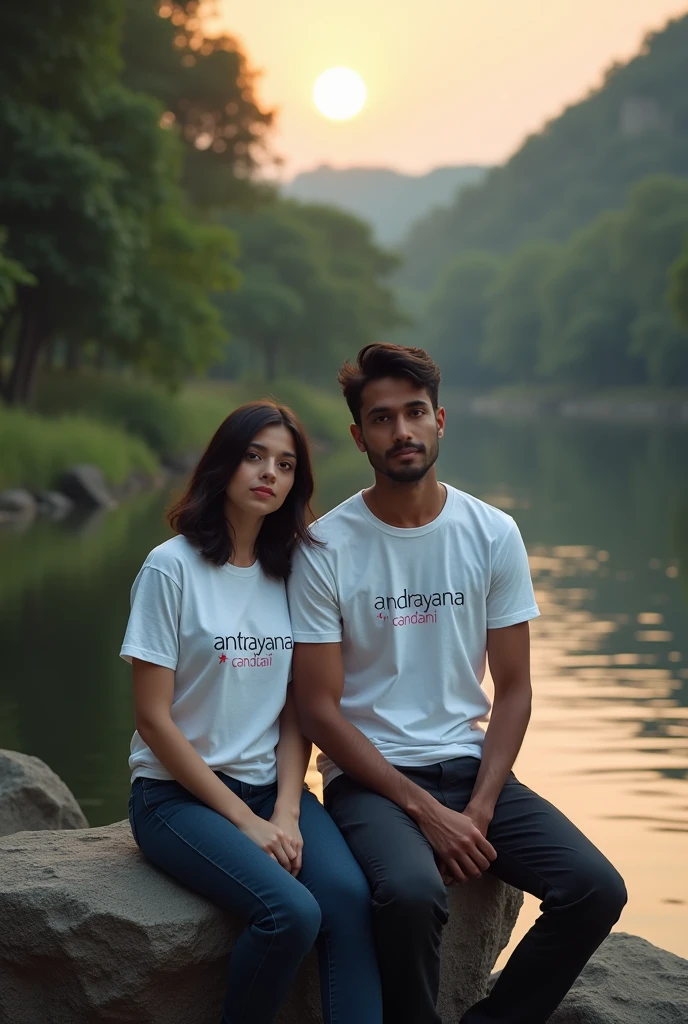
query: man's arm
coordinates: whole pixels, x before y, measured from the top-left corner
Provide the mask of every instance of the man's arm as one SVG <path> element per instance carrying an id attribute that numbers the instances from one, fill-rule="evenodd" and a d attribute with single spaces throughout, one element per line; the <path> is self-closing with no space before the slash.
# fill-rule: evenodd
<path id="1" fill-rule="evenodd" d="M 460 881 L 479 876 L 497 856 L 493 848 L 470 817 L 450 810 L 390 765 L 369 740 L 341 714 L 340 705 L 344 682 L 341 643 L 297 643 L 294 650 L 293 669 L 293 690 L 303 732 L 346 774 L 367 788 L 379 793 L 398 805 L 416 821 L 433 848 L 439 861 L 453 877 Z"/>
<path id="2" fill-rule="evenodd" d="M 523 622 L 509 627 L 487 630 L 487 651 L 490 670 L 494 684 L 494 703 L 484 741 L 481 764 L 471 798 L 464 812 L 471 818 L 482 833 L 486 834 L 498 798 L 520 750 L 530 717 L 531 709 L 531 696 L 529 623 Z"/>

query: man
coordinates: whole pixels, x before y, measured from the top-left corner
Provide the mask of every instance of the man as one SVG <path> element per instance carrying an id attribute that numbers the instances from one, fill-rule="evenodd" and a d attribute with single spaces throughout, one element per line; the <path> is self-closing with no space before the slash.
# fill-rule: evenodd
<path id="1" fill-rule="evenodd" d="M 437 480 L 435 466 L 446 413 L 438 405 L 439 370 L 423 350 L 377 343 L 360 351 L 356 366 L 346 363 L 338 377 L 354 420 L 350 433 L 375 470 L 375 484 L 325 515 L 313 530 L 323 545 L 300 550 L 294 566 L 289 591 L 295 646 L 292 678 L 304 732 L 320 748 L 326 805 L 370 880 L 386 1024 L 440 1024 L 436 1008 L 441 930 L 447 918 L 446 879 L 463 883 L 486 871 L 539 897 L 543 913 L 514 952 L 489 996 L 467 1011 L 461 1024 L 540 1024 L 547 1021 L 595 949 L 617 921 L 626 899 L 623 881 L 608 861 L 557 809 L 518 782 L 511 771 L 527 728 L 531 706 L 528 621 L 538 615 L 525 549 L 512 517 Z M 481 686 L 487 658 L 494 684 L 494 702 L 486 731 L 479 724 L 491 708 Z"/>

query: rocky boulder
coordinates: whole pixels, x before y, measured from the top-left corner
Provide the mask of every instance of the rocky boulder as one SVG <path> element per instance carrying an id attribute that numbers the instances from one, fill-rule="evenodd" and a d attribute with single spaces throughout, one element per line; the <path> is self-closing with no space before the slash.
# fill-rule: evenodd
<path id="1" fill-rule="evenodd" d="M 57 775 L 38 758 L 12 751 L 0 750 L 0 836 L 5 836 L 16 832 L 58 829 L 80 829 L 88 827 L 88 822 L 72 793 Z"/>
<path id="2" fill-rule="evenodd" d="M 72 467 L 63 474 L 59 483 L 58 490 L 72 500 L 78 507 L 93 508 L 109 508 L 116 504 L 114 499 L 107 485 L 103 474 L 98 466 L 86 464 L 80 464 Z"/>
<path id="3" fill-rule="evenodd" d="M 49 1020 L 54 1024 L 217 1024 L 226 980 L 228 957 L 241 925 L 148 864 L 136 849 L 125 821 L 107 827 L 74 832 L 20 833 L 0 840 L 0 1021 L 28 1024 Z M 522 894 L 493 879 L 485 878 L 476 883 L 451 888 L 451 913 L 443 943 L 441 1007 L 445 1024 L 457 1024 L 465 1007 L 482 996 L 496 958 L 508 940 L 522 902 Z M 296 984 L 279 1018 L 280 1024 L 322 1024 L 315 953 L 304 964 Z"/>
<path id="4" fill-rule="evenodd" d="M 660 948 L 637 936 L 614 932 L 602 945 L 586 967 L 562 1004 L 552 1017 L 550 1024 L 686 1024 L 688 1020 L 688 961 Z"/>
<path id="5" fill-rule="evenodd" d="M 31 516 L 35 514 L 36 510 L 36 503 L 34 498 L 29 491 L 17 488 L 0 491 L 0 512 L 15 515 L 22 515 Z"/>

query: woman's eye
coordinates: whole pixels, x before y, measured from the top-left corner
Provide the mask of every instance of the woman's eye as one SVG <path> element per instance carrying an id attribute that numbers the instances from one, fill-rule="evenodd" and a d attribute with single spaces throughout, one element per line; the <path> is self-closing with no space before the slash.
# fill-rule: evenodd
<path id="1" fill-rule="evenodd" d="M 261 459 L 260 458 L 260 456 L 255 452 L 248 452 L 245 457 L 249 460 Z"/>
<path id="2" fill-rule="evenodd" d="M 287 462 L 284 462 L 280 463 L 280 468 L 287 471 L 291 471 L 293 468 L 292 464 Z"/>

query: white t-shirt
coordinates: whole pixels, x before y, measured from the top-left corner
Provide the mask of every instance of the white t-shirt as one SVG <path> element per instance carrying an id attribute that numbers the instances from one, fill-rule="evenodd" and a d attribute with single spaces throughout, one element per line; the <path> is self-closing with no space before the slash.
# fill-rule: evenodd
<path id="1" fill-rule="evenodd" d="M 484 733 L 479 724 L 491 708 L 481 684 L 486 669 L 486 631 L 526 621 L 538 616 L 524 544 L 514 520 L 507 514 L 446 484 L 447 498 L 439 517 L 422 527 L 406 529 L 387 525 L 372 514 L 359 492 L 317 521 L 312 532 L 326 546 L 299 548 L 288 587 L 294 641 L 304 643 L 342 643 L 345 679 L 340 708 L 346 719 L 362 731 L 390 763 L 402 766 L 426 765 L 464 755 L 480 757 Z M 326 784 L 341 771 L 322 754 L 318 764 Z"/>
<path id="2" fill-rule="evenodd" d="M 257 561 L 252 567 L 216 566 L 207 561 L 185 537 L 177 536 L 156 547 L 146 559 L 132 587 L 130 616 L 120 655 L 129 662 L 134 657 L 176 671 L 171 718 L 208 765 L 240 781 L 257 785 L 271 784 L 276 778 L 275 749 L 279 734 L 278 718 L 285 702 L 293 645 L 285 584 L 266 577 Z M 130 766 L 133 777 L 172 778 L 136 731 L 131 742 Z"/>

